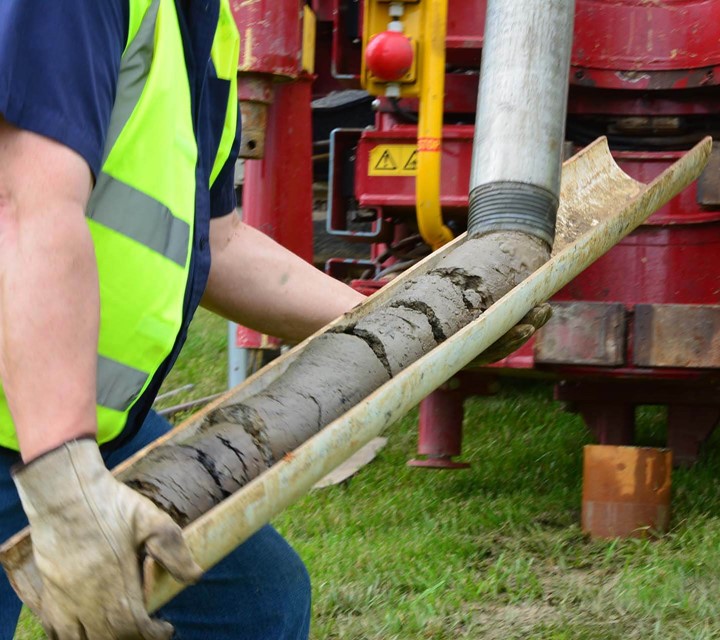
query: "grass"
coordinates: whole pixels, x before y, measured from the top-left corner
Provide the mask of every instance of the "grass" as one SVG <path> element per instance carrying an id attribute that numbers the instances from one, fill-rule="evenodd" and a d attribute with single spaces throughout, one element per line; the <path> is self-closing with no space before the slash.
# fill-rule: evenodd
<path id="1" fill-rule="evenodd" d="M 156 403 L 156 408 L 162 409 L 205 397 L 226 390 L 228 382 L 227 361 L 227 322 L 218 316 L 201 309 L 199 309 L 192 323 L 186 343 L 178 360 L 165 381 L 160 393 L 178 389 L 188 384 L 192 384 L 193 388 Z M 187 414 L 179 414 L 173 421 L 178 421 Z"/>
<path id="2" fill-rule="evenodd" d="M 274 522 L 305 559 L 314 582 L 314 618 L 312 636 L 315 640 L 516 639 L 578 640 L 647 639 L 700 640 L 720 638 L 720 439 L 715 436 L 702 460 L 692 469 L 673 472 L 673 529 L 657 541 L 591 541 L 578 527 L 581 487 L 581 451 L 590 438 L 578 417 L 567 413 L 551 397 L 551 387 L 543 383 L 510 382 L 495 397 L 468 400 L 463 458 L 473 464 L 469 471 L 445 472 L 409 469 L 404 462 L 416 453 L 415 414 L 410 415 L 389 431 L 389 442 L 376 461 L 347 483 L 310 494 Z M 167 388 L 202 379 L 203 391 L 193 390 L 192 398 L 222 388 L 225 380 L 225 324 L 201 313 L 193 324 L 191 336 Z M 664 432 L 663 410 L 651 406 L 638 412 L 642 444 L 662 445 Z M 16 638 L 30 640 L 43 637 L 26 616 Z"/>

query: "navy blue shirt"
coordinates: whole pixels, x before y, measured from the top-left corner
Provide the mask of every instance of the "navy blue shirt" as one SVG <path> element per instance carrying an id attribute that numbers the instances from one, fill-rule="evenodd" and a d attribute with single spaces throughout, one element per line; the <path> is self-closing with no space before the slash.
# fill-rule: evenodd
<path id="1" fill-rule="evenodd" d="M 94 175 L 99 174 L 107 130 L 114 101 L 121 57 L 127 41 L 129 0 L 56 0 L 41 3 L 24 0 L 0 0 L 0 111 L 6 120 L 16 126 L 51 138 L 74 150 L 86 160 Z M 187 328 L 204 290 L 210 268 L 209 219 L 230 213 L 236 206 L 234 187 L 234 161 L 239 150 L 240 122 L 233 150 L 211 189 L 206 188 L 220 141 L 229 93 L 229 82 L 217 78 L 209 57 L 220 8 L 218 0 L 176 0 L 185 49 L 198 151 L 194 245 L 191 257 L 190 276 L 185 296 L 184 321 L 173 351 L 155 376 L 146 394 L 132 409 L 123 441 L 135 431 L 149 409 L 163 379 L 174 363 L 185 339 Z"/>

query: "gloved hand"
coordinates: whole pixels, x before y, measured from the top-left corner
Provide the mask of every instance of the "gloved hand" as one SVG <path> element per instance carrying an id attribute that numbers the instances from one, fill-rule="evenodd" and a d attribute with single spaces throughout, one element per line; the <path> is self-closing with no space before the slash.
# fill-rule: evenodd
<path id="1" fill-rule="evenodd" d="M 38 614 L 49 637 L 56 640 L 169 639 L 174 631 L 170 623 L 151 619 L 145 610 L 141 580 L 141 564 L 138 554 L 144 551 L 160 563 L 179 581 L 189 583 L 197 581 L 203 571 L 192 558 L 177 524 L 150 501 L 115 479 L 105 467 L 97 445 L 91 438 L 69 442 L 14 471 L 13 477 L 30 524 L 35 560 L 42 578 L 43 588 Z"/>
<path id="2" fill-rule="evenodd" d="M 552 317 L 552 307 L 546 302 L 532 309 L 522 318 L 520 322 L 511 329 L 477 357 L 469 363 L 468 367 L 480 367 L 503 359 L 521 347 L 540 328 Z"/>

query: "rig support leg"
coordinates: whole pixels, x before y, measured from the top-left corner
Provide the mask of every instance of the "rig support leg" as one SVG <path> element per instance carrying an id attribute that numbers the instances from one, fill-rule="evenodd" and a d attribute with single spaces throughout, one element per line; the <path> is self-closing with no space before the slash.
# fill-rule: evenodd
<path id="1" fill-rule="evenodd" d="M 601 402 L 595 403 L 583 402 L 576 407 L 599 444 L 618 445 L 630 446 L 634 444 L 635 434 L 635 405 L 621 403 Z"/>
<path id="2" fill-rule="evenodd" d="M 460 455 L 462 451 L 462 436 L 465 393 L 458 389 L 448 389 L 449 384 L 444 386 L 427 396 L 420 404 L 418 453 L 427 458 L 410 460 L 407 466 L 441 469 L 460 469 L 470 467 L 468 463 L 454 461 L 453 458 Z"/>
<path id="3" fill-rule="evenodd" d="M 689 466 L 695 463 L 698 457 L 702 446 L 712 434 L 720 419 L 720 406 L 716 405 L 699 406 L 676 404 L 670 404 L 668 408 L 667 427 L 667 446 L 673 451 L 673 465 L 678 466 Z"/>

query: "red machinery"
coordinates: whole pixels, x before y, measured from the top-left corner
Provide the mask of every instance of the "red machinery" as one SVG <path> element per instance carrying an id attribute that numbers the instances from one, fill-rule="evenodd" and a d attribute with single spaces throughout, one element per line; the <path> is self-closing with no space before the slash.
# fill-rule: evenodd
<path id="1" fill-rule="evenodd" d="M 555 317 L 536 340 L 494 367 L 463 375 L 428 398 L 421 411 L 420 453 L 428 456 L 424 466 L 452 467 L 460 450 L 463 397 L 487 391 L 492 378 L 524 369 L 556 380 L 556 396 L 578 410 L 601 443 L 630 444 L 634 437 L 634 408 L 645 403 L 668 405 L 668 441 L 678 462 L 691 462 L 720 418 L 720 161 L 718 150 L 698 185 L 682 193 L 555 297 Z M 647 182 L 701 137 L 720 130 L 720 0 L 577 0 L 566 135 L 569 154 L 602 134 L 607 136 L 622 168 L 632 176 Z M 370 244 L 370 260 L 330 259 L 327 271 L 369 292 L 380 286 L 384 277 L 413 263 L 429 250 L 418 237 L 415 215 L 416 200 L 418 91 L 384 89 L 383 78 L 372 77 L 362 63 L 364 43 L 382 30 L 372 11 L 406 16 L 418 66 L 428 60 L 420 22 L 412 29 L 411 12 L 430 0 L 363 0 L 312 0 L 318 23 L 316 96 L 333 88 L 359 86 L 362 73 L 377 95 L 374 128 L 340 128 L 333 132 L 330 157 L 328 232 L 350 242 Z M 466 219 L 471 150 L 486 0 L 448 0 L 440 200 L 444 223 L 456 233 L 463 230 Z M 246 178 L 246 203 L 261 185 Z M 423 74 L 412 66 L 405 81 L 418 84 Z M 299 6 L 297 0 L 280 4 Z"/>
<path id="2" fill-rule="evenodd" d="M 260 0 L 255 2 L 231 3 L 241 40 L 238 80 L 238 93 L 243 125 L 240 157 L 245 159 L 242 207 L 244 220 L 307 260 L 312 260 L 312 170 L 310 159 L 312 150 L 311 109 L 312 62 L 302 51 L 314 52 L 314 47 L 305 45 L 306 39 L 314 37 L 314 15 L 297 0 Z M 279 341 L 244 327 L 237 327 L 236 346 L 257 351 L 279 349 Z M 298 158 L 306 158 L 306 162 L 297 162 Z"/>

